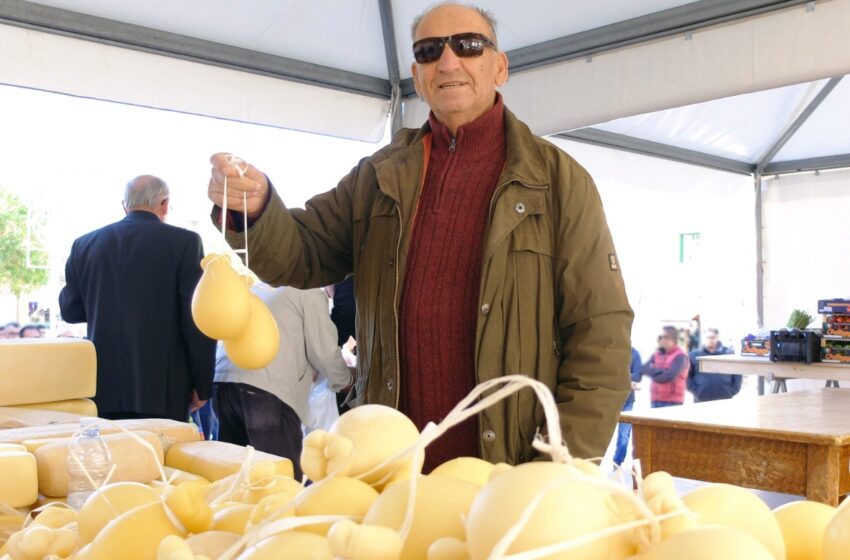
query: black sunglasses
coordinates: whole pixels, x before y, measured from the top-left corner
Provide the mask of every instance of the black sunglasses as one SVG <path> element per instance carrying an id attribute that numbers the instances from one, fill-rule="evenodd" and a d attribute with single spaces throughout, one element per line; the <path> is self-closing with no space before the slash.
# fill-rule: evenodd
<path id="1" fill-rule="evenodd" d="M 482 55 L 486 46 L 497 50 L 495 43 L 481 33 L 462 33 L 446 37 L 432 37 L 419 40 L 413 44 L 414 57 L 417 63 L 424 64 L 437 61 L 442 55 L 444 45 L 448 44 L 457 57 L 476 57 Z"/>

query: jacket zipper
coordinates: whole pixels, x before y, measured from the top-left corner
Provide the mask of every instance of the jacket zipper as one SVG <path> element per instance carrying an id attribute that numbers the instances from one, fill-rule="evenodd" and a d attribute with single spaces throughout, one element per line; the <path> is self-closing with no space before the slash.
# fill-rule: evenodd
<path id="1" fill-rule="evenodd" d="M 452 152 L 454 152 L 456 148 L 456 138 L 452 136 L 451 141 L 447 151 Z"/>
<path id="2" fill-rule="evenodd" d="M 398 301 L 399 267 L 400 250 L 402 233 L 401 220 L 401 210 L 397 201 L 395 206 L 399 222 L 399 231 L 397 241 L 394 271 L 394 279 L 393 308 L 395 328 L 394 329 L 395 355 L 395 409 L 399 409 L 400 399 L 400 353 L 399 330 Z"/>

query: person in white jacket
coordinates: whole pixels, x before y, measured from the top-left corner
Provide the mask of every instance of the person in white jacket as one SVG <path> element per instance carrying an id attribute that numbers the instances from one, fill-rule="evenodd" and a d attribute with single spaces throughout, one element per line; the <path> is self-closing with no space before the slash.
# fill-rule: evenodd
<path id="1" fill-rule="evenodd" d="M 280 349 L 270 364 L 260 370 L 242 370 L 232 363 L 220 342 L 216 355 L 213 407 L 219 421 L 219 440 L 242 445 L 251 445 L 258 450 L 289 458 L 293 461 L 296 480 L 301 478 L 299 459 L 302 447 L 302 422 L 307 418 L 311 388 L 315 377 L 322 375 L 327 378 L 329 387 L 336 392 L 351 386 L 352 375 L 337 344 L 337 331 L 329 316 L 328 298 L 322 289 L 301 290 L 288 287 L 273 288 L 263 283 L 258 283 L 251 289 L 268 307 L 277 322 L 280 333 Z"/>

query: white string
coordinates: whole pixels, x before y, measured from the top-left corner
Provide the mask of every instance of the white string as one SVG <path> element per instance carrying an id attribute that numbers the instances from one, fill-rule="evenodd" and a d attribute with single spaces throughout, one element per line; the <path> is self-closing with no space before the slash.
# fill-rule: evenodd
<path id="1" fill-rule="evenodd" d="M 245 255 L 245 267 L 249 269 L 248 240 L 247 193 L 243 190 L 243 210 L 242 208 L 243 220 L 244 246 L 242 249 L 234 249 L 234 253 L 241 253 Z M 229 153 L 226 157 L 227 163 L 235 168 L 242 179 L 248 169 L 248 164 L 239 157 Z M 222 237 L 225 237 L 226 233 L 227 205 L 228 196 L 227 198 L 228 182 L 227 175 L 224 175 L 223 188 L 223 197 L 221 227 Z M 239 166 L 244 164 L 244 168 Z"/>

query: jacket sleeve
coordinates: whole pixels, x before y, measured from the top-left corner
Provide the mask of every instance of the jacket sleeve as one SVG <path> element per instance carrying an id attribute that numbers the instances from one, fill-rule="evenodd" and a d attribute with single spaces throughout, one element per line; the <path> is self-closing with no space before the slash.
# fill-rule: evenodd
<path id="1" fill-rule="evenodd" d="M 343 359 L 340 348 L 337 344 L 337 333 L 336 328 L 330 319 L 327 298 L 318 290 L 305 291 L 302 303 L 305 347 L 307 359 L 311 366 L 326 377 L 332 390 L 339 391 L 349 386 L 352 380 L 351 374 Z"/>
<path id="2" fill-rule="evenodd" d="M 212 394 L 212 384 L 214 372 L 216 341 L 205 336 L 196 326 L 191 312 L 191 303 L 194 291 L 201 277 L 202 273 L 200 262 L 203 256 L 203 248 L 201 239 L 197 234 L 193 234 L 190 242 L 186 244 L 186 248 L 180 262 L 178 276 L 178 292 L 180 329 L 188 352 L 192 388 L 197 392 L 199 399 L 208 400 Z"/>
<path id="3" fill-rule="evenodd" d="M 268 206 L 248 230 L 248 245 L 250 250 L 252 270 L 264 281 L 274 286 L 285 285 L 303 289 L 325 286 L 342 280 L 352 269 L 353 190 L 359 174 L 373 172 L 368 164 L 361 162 L 332 190 L 314 197 L 307 202 L 304 209 L 288 209 L 272 185 Z M 243 233 L 228 231 L 225 238 L 232 247 L 242 247 L 245 242 Z M 221 212 L 214 207 L 213 222 Z"/>
<path id="4" fill-rule="evenodd" d="M 72 248 L 71 253 L 66 263 L 65 270 L 66 285 L 62 289 L 59 295 L 59 303 L 62 320 L 69 323 L 80 323 L 87 322 L 87 317 L 74 265 L 76 242 Z"/>
<path id="5" fill-rule="evenodd" d="M 610 441 L 623 405 L 630 391 L 630 373 L 631 351 L 630 336 L 633 314 L 628 302 L 619 265 L 598 192 L 590 177 L 584 169 L 564 155 L 556 179 L 560 184 L 552 186 L 558 196 L 554 265 L 557 314 L 561 347 L 556 394 L 565 439 L 572 454 L 578 457 L 590 458 L 603 456 Z"/>

